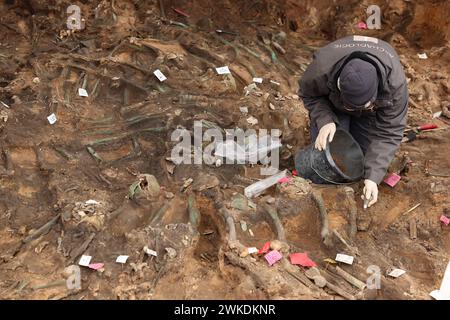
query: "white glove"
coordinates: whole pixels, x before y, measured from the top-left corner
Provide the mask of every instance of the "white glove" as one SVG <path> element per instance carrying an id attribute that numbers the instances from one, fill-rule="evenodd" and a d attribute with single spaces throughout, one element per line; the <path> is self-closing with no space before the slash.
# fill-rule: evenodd
<path id="1" fill-rule="evenodd" d="M 363 194 L 361 197 L 364 201 L 364 210 L 377 202 L 378 194 L 378 185 L 373 181 L 365 178 L 364 182 L 365 186 L 363 189 Z"/>
<path id="2" fill-rule="evenodd" d="M 321 128 L 315 142 L 315 148 L 319 150 L 325 150 L 326 148 L 327 138 L 329 143 L 333 140 L 336 130 L 336 126 L 334 122 L 325 125 Z"/>

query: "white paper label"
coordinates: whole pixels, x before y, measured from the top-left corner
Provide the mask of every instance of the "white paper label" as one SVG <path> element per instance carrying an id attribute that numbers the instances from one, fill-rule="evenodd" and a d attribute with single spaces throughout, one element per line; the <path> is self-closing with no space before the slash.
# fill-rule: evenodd
<path id="1" fill-rule="evenodd" d="M 217 73 L 220 74 L 230 74 L 230 70 L 229 70 L 228 66 L 222 66 L 224 67 L 220 67 L 216 68 Z"/>
<path id="2" fill-rule="evenodd" d="M 440 287 L 440 291 L 444 293 L 445 295 L 450 296 L 450 262 L 449 262 L 446 268 L 442 282 Z"/>
<path id="3" fill-rule="evenodd" d="M 258 83 L 262 83 L 263 82 L 263 78 L 253 78 L 253 82 Z"/>
<path id="4" fill-rule="evenodd" d="M 249 247 L 247 250 L 249 254 L 257 253 L 258 251 L 259 250 L 255 247 Z"/>
<path id="5" fill-rule="evenodd" d="M 157 256 L 157 252 L 148 248 L 146 245 L 144 248 L 144 252 L 149 255 L 155 256 L 155 257 Z"/>
<path id="6" fill-rule="evenodd" d="M 86 97 L 88 97 L 88 94 L 86 90 L 82 88 L 79 88 L 78 91 L 79 96 Z"/>
<path id="7" fill-rule="evenodd" d="M 125 264 L 127 260 L 130 257 L 126 255 L 119 255 L 116 260 L 117 263 L 120 263 Z"/>
<path id="8" fill-rule="evenodd" d="M 439 111 L 434 113 L 432 118 L 434 118 L 432 119 L 438 118 L 442 115 L 442 111 Z"/>
<path id="9" fill-rule="evenodd" d="M 440 290 L 435 290 L 430 293 L 430 296 L 437 300 L 450 300 L 450 296 L 445 296 L 447 295 L 442 294 Z"/>
<path id="10" fill-rule="evenodd" d="M 430 293 L 430 294 L 434 299 L 439 300 L 450 300 L 450 262 L 449 262 L 446 268 L 442 282 L 439 290 L 435 290 Z"/>
<path id="11" fill-rule="evenodd" d="M 421 59 L 427 59 L 428 58 L 426 54 L 427 53 L 420 53 L 422 54 L 418 54 L 418 57 Z"/>
<path id="12" fill-rule="evenodd" d="M 363 36 L 359 36 L 355 35 L 353 38 L 354 41 L 361 41 L 372 42 L 377 44 L 378 43 L 378 39 L 371 37 Z"/>
<path id="13" fill-rule="evenodd" d="M 395 269 L 391 271 L 388 275 L 392 277 L 397 278 L 406 273 L 407 272 L 401 269 Z"/>
<path id="14" fill-rule="evenodd" d="M 83 255 L 80 259 L 78 264 L 82 266 L 84 266 L 88 267 L 92 258 L 92 256 L 89 256 Z"/>
<path id="15" fill-rule="evenodd" d="M 280 83 L 273 80 L 270 80 L 270 83 L 274 84 L 278 86 L 280 85 Z"/>
<path id="16" fill-rule="evenodd" d="M 354 258 L 353 256 L 349 256 L 344 254 L 337 254 L 335 261 L 341 262 L 344 263 L 351 265 L 352 265 Z"/>
<path id="17" fill-rule="evenodd" d="M 162 82 L 166 80 L 167 79 L 163 73 L 158 69 L 153 72 L 156 77 Z"/>
<path id="18" fill-rule="evenodd" d="M 90 204 L 94 205 L 98 205 L 100 203 L 95 200 L 89 199 L 91 200 L 88 200 L 84 203 L 87 205 L 92 205 Z"/>
<path id="19" fill-rule="evenodd" d="M 50 124 L 52 124 L 56 123 L 57 119 L 55 114 L 53 112 L 51 115 L 47 117 L 48 120 Z"/>

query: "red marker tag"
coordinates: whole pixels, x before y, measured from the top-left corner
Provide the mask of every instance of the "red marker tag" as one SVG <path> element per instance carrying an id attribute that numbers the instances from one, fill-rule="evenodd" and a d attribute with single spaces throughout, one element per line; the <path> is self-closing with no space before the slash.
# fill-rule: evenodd
<path id="1" fill-rule="evenodd" d="M 308 253 L 292 253 L 294 254 L 290 254 L 289 257 L 292 265 L 293 264 L 300 265 L 306 267 L 315 267 L 317 266 L 315 262 L 310 259 L 307 254 Z"/>
<path id="2" fill-rule="evenodd" d="M 422 131 L 434 129 L 439 127 L 435 124 L 425 124 L 418 127 L 418 129 Z"/>
<path id="3" fill-rule="evenodd" d="M 270 242 L 266 242 L 263 246 L 263 247 L 259 249 L 258 254 L 264 254 L 268 252 L 270 248 Z"/>
<path id="4" fill-rule="evenodd" d="M 189 16 L 188 14 L 184 12 L 179 9 L 175 8 L 172 8 L 174 11 L 180 15 L 187 17 L 189 17 Z"/>

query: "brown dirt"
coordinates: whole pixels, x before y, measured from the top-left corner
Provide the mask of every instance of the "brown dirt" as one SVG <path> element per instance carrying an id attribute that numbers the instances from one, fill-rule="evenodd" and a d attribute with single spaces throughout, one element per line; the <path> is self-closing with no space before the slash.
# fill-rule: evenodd
<path id="1" fill-rule="evenodd" d="M 411 100 L 408 124 L 414 126 L 430 122 L 437 123 L 442 130 L 420 134 L 424 138 L 402 145 L 398 158 L 406 151 L 413 162 L 395 188 L 381 184 L 378 204 L 365 211 L 361 209 L 361 183 L 354 184 L 360 231 L 351 243 L 360 250 L 354 265 L 342 267 L 362 280 L 368 279 L 367 266 L 376 265 L 382 269 L 382 289 L 375 293 L 368 290 L 360 299 L 429 299 L 428 293 L 438 288 L 450 255 L 450 229 L 439 222 L 439 217 L 449 210 L 450 178 L 425 174 L 426 162 L 430 173 L 449 174 L 450 119 L 432 119 L 432 114 L 450 101 L 450 34 L 445 22 L 450 10 L 448 1 L 340 1 L 338 6 L 332 0 L 310 1 L 164 1 L 166 20 L 161 19 L 158 1 L 116 1 L 113 7 L 109 1 L 84 1 L 81 7 L 87 28 L 65 37 L 67 1 L 8 1 L 0 3 L 0 100 L 12 108 L 0 107 L 9 117 L 0 126 L 0 189 L 0 299 L 337 299 L 331 290 L 311 290 L 287 277 L 280 264 L 270 269 L 262 258 L 247 257 L 239 263 L 226 255 L 233 252 L 228 243 L 228 230 L 219 210 L 219 197 L 235 221 L 238 241 L 246 246 L 259 246 L 276 238 L 273 222 L 260 210 L 263 199 L 254 199 L 258 208 L 231 209 L 229 200 L 258 177 L 259 166 L 176 166 L 173 174 L 168 173 L 170 152 L 175 143 L 170 141 L 171 132 L 180 126 L 192 131 L 194 120 L 208 120 L 223 128 L 250 127 L 238 108 L 246 105 L 259 124 L 253 128 L 282 129 L 282 144 L 293 146 L 282 150 L 284 165 L 292 169 L 292 154 L 309 142 L 307 113 L 301 102 L 296 99 L 297 81 L 312 58 L 313 50 L 340 36 L 357 33 L 379 37 L 391 42 L 400 54 L 408 78 Z M 290 249 L 308 252 L 324 271 L 327 267 L 326 258 L 334 258 L 337 252 L 349 253 L 346 247 L 336 240 L 331 248 L 322 244 L 319 212 L 309 197 L 286 197 L 273 187 L 270 192 L 274 198 Z M 106 263 L 104 272 L 82 268 L 81 291 L 73 292 L 62 286 L 33 290 L 34 286 L 62 279 L 64 268 L 78 262 L 79 254 L 90 254 L 96 262 Z M 330 228 L 337 230 L 348 240 L 348 210 L 342 188 L 313 186 L 321 191 L 327 208 Z M 128 189 L 140 172 L 154 175 L 163 189 L 158 197 L 127 199 Z M 106 217 L 99 227 L 89 222 L 77 223 L 76 204 L 90 199 L 102 202 L 95 217 Z M 382 30 L 357 30 L 354 25 L 365 17 L 366 6 L 378 3 L 383 13 Z M 221 185 L 197 193 L 190 187 L 184 192 L 179 191 L 186 178 L 200 179 L 206 173 L 217 176 Z M 279 43 L 288 51 L 284 55 L 276 51 L 278 62 L 273 64 L 269 51 L 259 37 L 264 34 L 277 35 L 281 30 L 287 34 Z M 21 242 L 57 214 L 68 215 L 68 220 L 59 219 L 49 232 L 28 243 Z M 201 217 L 197 231 L 189 222 L 188 198 L 193 193 Z M 253 94 L 244 97 L 243 90 L 255 75 L 266 79 L 258 88 L 269 96 Z M 387 277 L 385 272 L 394 266 L 408 271 L 398 279 Z M 230 66 L 232 77 L 218 76 L 213 67 Z M 409 237 L 409 219 L 417 221 L 417 240 Z M 335 282 L 356 296 L 356 290 L 335 276 L 329 275 Z M 169 78 L 161 84 L 151 73 L 158 68 Z M 215 28 L 239 32 L 239 37 L 215 34 Z M 131 256 L 124 266 L 114 262 L 119 253 Z M 84 251 L 74 254 L 92 233 L 96 235 Z M 147 257 L 142 249 L 145 245 L 158 252 L 158 257 Z M 84 81 L 90 97 L 79 97 L 77 91 Z M 171 10 L 172 5 L 189 13 L 190 18 L 181 17 Z M 177 250 L 177 256 L 170 259 L 165 253 L 168 246 Z M 54 112 L 59 120 L 51 126 L 45 118 Z M 87 151 L 91 145 L 103 161 L 97 161 Z M 241 229 L 240 220 L 246 222 L 253 235 Z M 416 53 L 426 52 L 429 60 L 419 60 Z M 411 213 L 403 213 L 418 203 L 422 204 Z M 177 21 L 190 26 L 186 28 L 168 22 Z M 267 79 L 279 82 L 280 86 L 270 84 Z"/>

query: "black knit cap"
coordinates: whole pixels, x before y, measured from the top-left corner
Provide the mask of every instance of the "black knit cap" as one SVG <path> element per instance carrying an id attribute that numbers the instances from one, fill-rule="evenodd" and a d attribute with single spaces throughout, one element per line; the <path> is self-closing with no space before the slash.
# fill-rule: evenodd
<path id="1" fill-rule="evenodd" d="M 339 78 L 339 87 L 341 94 L 341 98 L 346 106 L 357 109 L 363 108 L 367 102 L 373 102 L 376 100 L 378 88 L 378 77 L 376 68 L 370 63 L 361 59 L 355 58 L 346 63 L 341 72 Z"/>

